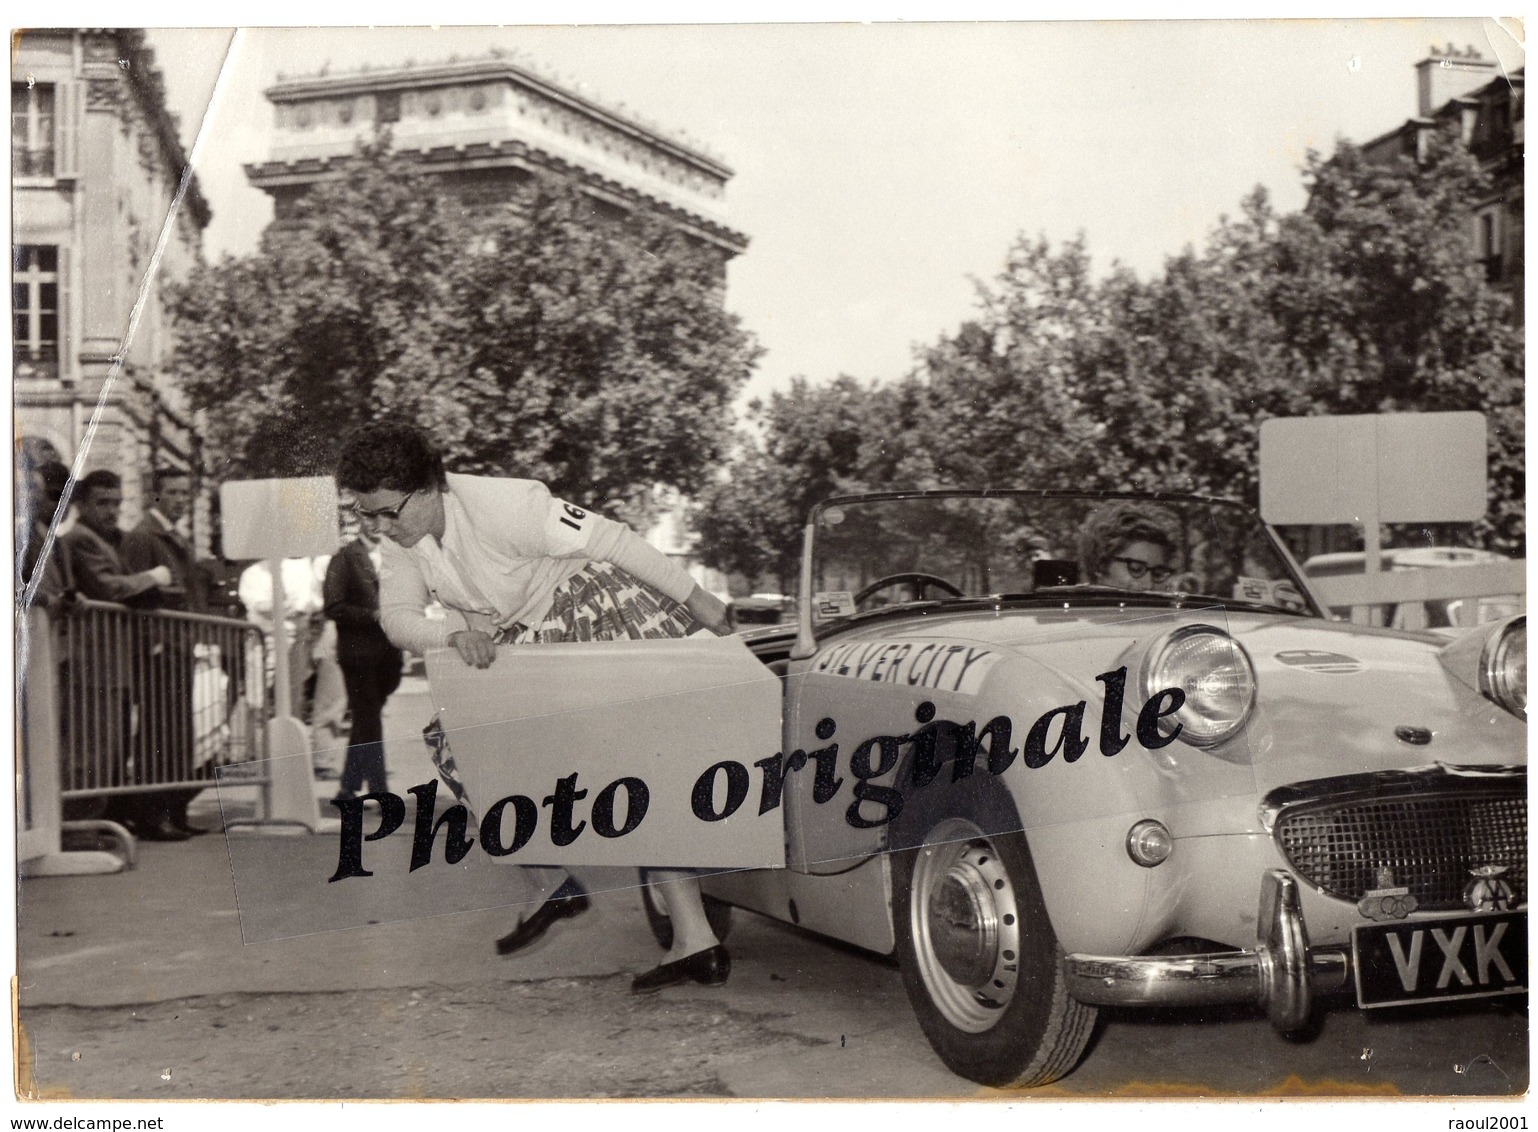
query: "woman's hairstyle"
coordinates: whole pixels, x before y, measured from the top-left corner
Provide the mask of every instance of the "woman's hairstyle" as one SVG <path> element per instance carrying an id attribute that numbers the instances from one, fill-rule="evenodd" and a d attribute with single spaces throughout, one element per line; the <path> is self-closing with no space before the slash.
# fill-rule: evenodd
<path id="1" fill-rule="evenodd" d="M 1079 535 L 1079 557 L 1086 581 L 1093 581 L 1102 576 L 1107 559 L 1133 542 L 1147 542 L 1163 547 L 1170 558 L 1176 553 L 1178 524 L 1173 515 L 1165 509 L 1132 501 L 1118 501 L 1101 506 L 1091 513 Z"/>
<path id="2" fill-rule="evenodd" d="M 386 419 L 361 425 L 345 438 L 338 460 L 335 475 L 339 488 L 357 493 L 367 493 L 382 489 L 408 492 L 421 490 L 433 486 L 445 488 L 446 480 L 442 459 L 425 433 L 414 425 L 400 420 Z"/>

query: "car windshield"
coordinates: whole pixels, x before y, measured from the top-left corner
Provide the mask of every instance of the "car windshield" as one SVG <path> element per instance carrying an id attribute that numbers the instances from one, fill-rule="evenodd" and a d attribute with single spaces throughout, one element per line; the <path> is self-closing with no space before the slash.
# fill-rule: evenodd
<path id="1" fill-rule="evenodd" d="M 1215 500 L 1027 492 L 936 492 L 836 500 L 819 507 L 813 516 L 813 617 L 822 622 L 913 602 L 994 599 L 1088 603 L 1145 599 L 1153 605 L 1194 597 L 1294 613 L 1317 614 L 1269 530 L 1249 509 Z"/>

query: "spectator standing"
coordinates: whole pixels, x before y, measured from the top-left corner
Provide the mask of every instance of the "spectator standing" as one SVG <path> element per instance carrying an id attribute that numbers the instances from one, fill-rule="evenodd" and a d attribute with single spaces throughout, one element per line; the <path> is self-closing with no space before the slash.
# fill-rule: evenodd
<path id="1" fill-rule="evenodd" d="M 57 677 L 67 675 L 57 648 L 61 636 L 50 628 L 57 618 L 66 613 L 73 587 L 64 546 L 57 539 L 44 558 L 42 551 L 69 479 L 68 469 L 56 461 L 33 467 L 22 466 L 26 474 L 26 493 L 17 529 L 18 603 L 26 587 L 37 581 L 30 604 L 47 612 L 49 621 L 29 617 L 30 608 L 18 604 L 16 653 L 20 684 L 25 685 L 52 666 Z M 33 755 L 33 731 L 26 714 L 35 709 L 33 696 L 18 686 L 16 727 L 22 765 L 27 768 Z M 90 801 L 69 804 L 69 817 L 86 817 L 92 807 Z"/>
<path id="2" fill-rule="evenodd" d="M 388 698 L 400 685 L 404 654 L 390 642 L 379 623 L 379 573 L 381 557 L 377 536 L 364 535 L 344 547 L 329 563 L 324 583 L 324 612 L 336 624 L 337 640 L 336 649 L 352 717 L 352 729 L 337 799 L 351 799 L 365 785 L 367 793 L 387 790 L 381 713 Z"/>
<path id="3" fill-rule="evenodd" d="M 65 658 L 70 671 L 65 683 L 67 728 L 77 731 L 66 738 L 66 748 L 79 756 L 93 752 L 105 756 L 106 774 L 96 777 L 88 764 L 82 787 L 128 786 L 129 741 L 131 730 L 133 663 L 128 641 L 120 635 L 106 634 L 90 639 L 83 648 Z M 100 468 L 80 479 L 75 496 L 79 522 L 61 540 L 68 562 L 68 573 L 81 597 L 141 607 L 157 605 L 162 591 L 172 586 L 172 572 L 162 564 L 143 571 L 129 571 L 118 555 L 124 533 L 117 527 L 122 501 L 121 478 L 114 473 Z M 149 840 L 185 840 L 188 836 L 167 823 L 143 821 L 130 807 L 123 814 L 136 835 Z M 143 765 L 135 767 L 135 777 L 143 776 Z"/>
<path id="4" fill-rule="evenodd" d="M 313 686 L 313 624 L 323 605 L 320 581 L 311 558 L 287 558 L 281 564 L 286 626 L 289 643 L 289 692 L 291 709 L 296 718 L 306 718 L 306 684 Z M 274 687 L 276 654 L 272 626 L 274 589 L 270 561 L 263 560 L 253 564 L 241 573 L 237 591 L 250 619 L 262 627 L 266 641 L 266 677 L 268 688 Z"/>
<path id="5" fill-rule="evenodd" d="M 130 571 L 124 565 L 119 554 L 124 535 L 118 525 L 122 502 L 121 478 L 115 472 L 99 469 L 80 479 L 76 495 L 78 522 L 63 538 L 69 557 L 71 573 L 82 596 L 90 599 L 145 607 L 157 603 L 163 591 L 172 586 L 173 576 L 169 569 L 159 565 L 140 571 Z"/>
<path id="6" fill-rule="evenodd" d="M 53 461 L 29 470 L 27 474 L 28 498 L 24 526 L 18 528 L 19 564 L 19 585 L 24 586 L 30 584 L 70 477 L 68 469 L 61 463 Z M 73 586 L 69 573 L 69 564 L 62 540 L 68 525 L 61 521 L 54 546 L 42 564 L 43 575 L 35 594 L 35 601 L 45 608 L 53 608 Z"/>
<path id="7" fill-rule="evenodd" d="M 159 692 L 151 698 L 155 713 L 141 711 L 135 747 L 136 761 L 143 767 L 157 759 L 175 777 L 191 777 L 204 771 L 195 765 L 193 684 L 197 665 L 190 638 L 168 625 L 164 634 L 147 633 L 139 643 L 138 669 L 145 686 Z M 160 608 L 182 612 L 207 613 L 207 584 L 186 529 L 194 496 L 191 476 L 175 469 L 159 469 L 153 475 L 151 505 L 141 523 L 123 537 L 120 553 L 125 568 L 138 572 L 163 565 L 171 574 L 172 584 L 162 590 Z M 188 823 L 187 807 L 202 789 L 194 786 L 142 795 L 134 801 L 133 823 L 154 828 L 169 826 L 190 836 L 209 832 Z"/>

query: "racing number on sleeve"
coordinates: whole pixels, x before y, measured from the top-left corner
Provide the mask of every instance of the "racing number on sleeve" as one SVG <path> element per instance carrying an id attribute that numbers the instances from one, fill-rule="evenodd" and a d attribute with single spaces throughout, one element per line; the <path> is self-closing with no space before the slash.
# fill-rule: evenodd
<path id="1" fill-rule="evenodd" d="M 558 555 L 569 555 L 583 551 L 592 535 L 594 525 L 593 518 L 589 512 L 572 504 L 552 498 L 545 521 L 545 531 L 548 551 Z"/>

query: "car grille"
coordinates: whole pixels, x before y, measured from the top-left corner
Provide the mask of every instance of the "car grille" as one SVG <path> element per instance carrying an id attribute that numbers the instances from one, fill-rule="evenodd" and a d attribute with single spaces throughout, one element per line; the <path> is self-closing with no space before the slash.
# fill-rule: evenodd
<path id="1" fill-rule="evenodd" d="M 1475 867 L 1502 864 L 1517 901 L 1526 900 L 1526 795 L 1505 788 L 1483 791 L 1451 790 L 1408 796 L 1344 799 L 1283 809 L 1273 829 L 1283 854 L 1298 874 L 1332 896 L 1355 902 L 1373 888 L 1407 886 L 1423 911 L 1463 908 L 1463 892 Z M 1393 873 L 1388 884 L 1379 882 L 1385 867 Z"/>

